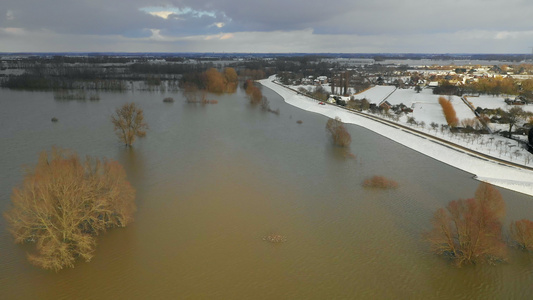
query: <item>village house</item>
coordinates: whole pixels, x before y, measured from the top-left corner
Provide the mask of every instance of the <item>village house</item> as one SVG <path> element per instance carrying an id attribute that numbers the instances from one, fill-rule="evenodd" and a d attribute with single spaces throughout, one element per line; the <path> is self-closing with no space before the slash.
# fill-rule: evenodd
<path id="1" fill-rule="evenodd" d="M 390 110 L 392 107 L 392 106 L 389 102 L 385 100 L 386 101 L 384 101 L 378 106 L 382 109 L 386 111 Z"/>
<path id="2" fill-rule="evenodd" d="M 330 95 L 326 101 L 326 102 L 343 106 L 347 106 L 346 105 L 350 99 L 350 97 L 341 96 L 337 95 Z"/>

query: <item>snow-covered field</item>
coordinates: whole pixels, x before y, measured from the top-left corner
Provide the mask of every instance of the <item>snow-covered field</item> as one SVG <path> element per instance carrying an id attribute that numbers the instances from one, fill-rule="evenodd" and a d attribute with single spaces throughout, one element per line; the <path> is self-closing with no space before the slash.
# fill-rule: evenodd
<path id="1" fill-rule="evenodd" d="M 448 125 L 442 112 L 442 108 L 438 102 L 440 95 L 434 95 L 431 89 L 423 89 L 420 93 L 416 93 L 413 88 L 405 89 L 398 89 L 393 86 L 376 86 L 353 96 L 356 100 L 366 98 L 370 103 L 374 103 L 378 105 L 385 99 L 392 105 L 396 105 L 403 104 L 413 109 L 413 116 L 417 122 L 424 122 L 428 127 L 431 122 L 435 122 L 440 125 Z M 445 97 L 451 100 L 459 120 L 476 118 L 471 109 L 457 96 Z M 296 89 L 303 87 L 311 91 L 314 89 L 314 86 L 290 86 L 291 88 Z"/>
<path id="2" fill-rule="evenodd" d="M 428 94 L 426 93 L 418 95 L 417 101 L 413 103 L 413 116 L 417 122 L 424 121 L 428 125 L 432 122 L 439 124 L 447 125 L 441 106 L 438 101 L 439 95 Z M 451 102 L 456 112 L 457 117 L 459 120 L 472 119 L 476 117 L 473 111 L 462 101 L 460 97 L 453 96 L 447 97 Z"/>
<path id="3" fill-rule="evenodd" d="M 356 100 L 357 99 L 361 99 L 366 98 L 370 103 L 374 103 L 378 104 L 382 101 L 390 94 L 394 92 L 396 88 L 393 86 L 377 86 L 372 88 L 355 95 Z M 410 105 L 406 103 L 405 103 L 404 104 L 408 106 Z M 389 101 L 391 104 L 393 103 Z"/>
<path id="4" fill-rule="evenodd" d="M 508 110 L 514 106 L 510 105 L 507 105 L 504 101 L 506 97 L 502 96 L 481 95 L 479 96 L 466 96 L 467 100 L 472 103 L 474 107 L 478 107 L 492 109 L 500 108 L 503 110 Z M 525 111 L 533 112 L 533 105 L 522 105 L 521 108 Z M 507 97 L 513 99 L 514 96 Z"/>
<path id="5" fill-rule="evenodd" d="M 479 96 L 466 96 L 467 100 L 471 103 L 472 103 L 474 107 L 478 107 L 492 109 L 500 108 L 504 110 L 508 110 L 510 107 L 504 101 L 505 98 L 500 96 L 481 95 Z"/>
<path id="6" fill-rule="evenodd" d="M 321 114 L 330 118 L 339 117 L 346 123 L 355 124 L 366 128 L 419 152 L 464 171 L 474 174 L 476 179 L 526 194 L 533 195 L 533 171 L 505 165 L 492 161 L 475 157 L 458 149 L 454 149 L 439 143 L 369 119 L 355 114 L 345 109 L 332 105 L 318 105 L 316 101 L 272 82 L 273 78 L 259 81 L 264 86 L 273 90 L 282 96 L 287 103 L 305 110 Z M 435 130 L 428 126 L 431 122 L 443 123 L 442 109 L 438 114 L 440 107 L 436 107 L 434 100 L 426 93 L 419 93 L 420 101 L 416 101 L 421 106 L 415 105 L 415 110 L 419 113 L 420 121 L 422 121 L 422 114 L 427 113 L 428 117 L 425 127 L 415 126 L 413 128 L 477 151 L 498 158 L 533 167 L 533 158 L 531 154 L 518 146 L 515 142 L 497 135 L 453 134 L 446 130 Z M 464 102 L 462 106 L 470 111 Z M 374 93 L 370 89 L 368 95 Z M 373 102 L 379 100 L 378 96 Z M 400 120 L 401 125 L 406 125 Z M 384 91 L 378 91 L 383 95 Z"/>
<path id="7" fill-rule="evenodd" d="M 446 125 L 447 123 L 442 111 L 442 106 L 438 103 L 423 103 L 419 102 L 414 104 L 413 111 L 413 116 L 417 122 L 424 122 L 428 127 L 433 121 L 439 125 L 443 124 Z"/>
<path id="8" fill-rule="evenodd" d="M 354 97 L 358 99 L 365 98 L 371 103 L 380 104 L 385 98 L 392 105 L 396 105 L 403 104 L 413 109 L 413 116 L 417 122 L 424 122 L 428 125 L 432 122 L 439 124 L 447 124 L 438 100 L 442 96 L 433 94 L 431 89 L 423 89 L 420 93 L 416 93 L 413 88 L 405 89 L 397 89 L 392 86 L 376 86 Z M 451 100 L 459 120 L 475 118 L 475 115 L 469 107 L 457 96 L 446 96 L 447 99 Z"/>

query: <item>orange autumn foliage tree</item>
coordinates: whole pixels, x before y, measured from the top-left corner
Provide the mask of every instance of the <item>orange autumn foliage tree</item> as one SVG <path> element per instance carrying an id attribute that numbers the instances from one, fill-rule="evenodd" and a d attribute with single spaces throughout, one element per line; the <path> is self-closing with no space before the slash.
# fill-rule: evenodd
<path id="1" fill-rule="evenodd" d="M 252 104 L 259 104 L 263 101 L 263 96 L 261 90 L 256 86 L 255 86 L 253 81 L 251 80 L 247 80 L 245 84 L 245 89 L 246 93 Z"/>
<path id="2" fill-rule="evenodd" d="M 444 115 L 449 126 L 453 127 L 457 126 L 459 121 L 456 115 L 456 113 L 452 103 L 450 101 L 443 97 L 439 97 L 439 104 L 441 105 Z"/>
<path id="3" fill-rule="evenodd" d="M 238 77 L 237 73 L 234 68 L 229 68 L 229 67 L 224 69 L 224 77 L 226 86 L 225 91 L 228 93 L 234 93 L 236 90 L 238 86 Z"/>
<path id="4" fill-rule="evenodd" d="M 204 84 L 208 92 L 220 94 L 223 93 L 233 93 L 236 91 L 238 84 L 238 76 L 234 68 L 225 68 L 221 74 L 216 68 L 211 68 L 204 72 L 203 77 L 205 81 Z"/>
<path id="5" fill-rule="evenodd" d="M 479 92 L 484 94 L 501 95 L 499 94 L 515 95 L 519 93 L 519 85 L 513 78 L 497 76 L 493 78 L 479 78 L 477 82 L 474 84 L 474 88 Z"/>
<path id="6" fill-rule="evenodd" d="M 451 201 L 447 206 L 436 211 L 432 219 L 433 229 L 425 235 L 431 246 L 432 251 L 440 255 L 445 255 L 453 259 L 457 266 L 480 263 L 492 263 L 506 259 L 506 252 L 505 245 L 502 238 L 502 225 L 501 221 L 505 212 L 505 205 L 501 195 L 491 184 L 481 183 L 476 191 L 474 198 Z"/>
<path id="7" fill-rule="evenodd" d="M 127 226 L 133 219 L 135 191 L 126 179 L 126 173 L 117 161 L 95 159 L 88 157 L 83 162 L 75 153 L 54 148 L 50 153 L 42 152 L 35 168 L 27 173 L 22 184 L 14 189 L 12 195 L 12 206 L 4 215 L 16 243 L 33 243 L 37 251 L 28 255 L 29 262 L 43 268 L 57 271 L 66 267 L 74 267 L 74 262 L 79 258 L 89 262 L 93 256 L 96 246 L 96 236 L 110 228 Z"/>
<path id="8" fill-rule="evenodd" d="M 206 83 L 206 87 L 207 91 L 214 93 L 221 93 L 225 92 L 225 88 L 226 88 L 224 76 L 214 68 L 211 68 L 205 72 Z"/>

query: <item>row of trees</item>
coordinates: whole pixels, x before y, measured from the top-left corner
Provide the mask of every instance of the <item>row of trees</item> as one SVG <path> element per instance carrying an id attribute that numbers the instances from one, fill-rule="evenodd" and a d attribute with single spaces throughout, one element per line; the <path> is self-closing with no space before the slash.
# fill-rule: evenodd
<path id="1" fill-rule="evenodd" d="M 0 81 L 0 85 L 7 88 L 37 90 L 62 89 L 87 89 L 96 88 L 110 90 L 123 90 L 127 80 L 144 80 L 149 85 L 159 86 L 162 80 L 174 80 L 178 78 L 185 78 L 185 81 L 194 83 L 201 89 L 206 89 L 206 80 L 217 81 L 216 76 L 208 79 L 206 73 L 218 66 L 212 62 L 192 62 L 188 63 L 178 58 L 181 63 L 153 63 L 141 58 L 135 58 L 136 63 L 128 64 L 124 61 L 118 61 L 114 64 L 100 64 L 102 61 L 89 59 L 83 63 L 72 64 L 70 58 L 64 57 L 57 57 L 57 61 L 44 58 L 25 63 L 20 66 L 11 66 L 15 68 L 21 68 L 26 71 L 21 75 L 10 75 Z M 215 92 L 230 92 L 236 88 L 236 83 L 237 74 L 234 68 L 226 68 L 222 73 L 224 80 L 228 81 L 227 86 L 225 82 L 223 88 L 217 83 L 210 87 Z M 264 63 L 252 67 L 257 69 L 249 69 L 245 67 L 249 62 L 239 63 L 235 62 L 244 78 L 261 79 L 266 77 Z M 106 84 L 109 80 L 113 84 Z M 167 61 L 173 60 L 167 57 Z"/>
<path id="2" fill-rule="evenodd" d="M 23 90 L 67 90 L 78 89 L 91 90 L 114 91 L 124 91 L 127 89 L 127 85 L 124 80 L 112 79 L 107 79 L 103 80 L 99 79 L 85 80 L 80 80 L 66 77 L 58 78 L 53 78 L 40 76 L 29 74 L 18 76 L 13 76 L 2 82 L 0 86 L 12 89 Z"/>
<path id="3" fill-rule="evenodd" d="M 533 100 L 533 79 L 519 80 L 514 79 L 510 77 L 505 77 L 497 76 L 490 78 L 479 78 L 478 81 L 465 86 L 465 92 L 469 92 L 471 93 L 475 92 L 483 94 L 498 95 L 520 95 L 524 97 L 529 100 Z"/>
<path id="4" fill-rule="evenodd" d="M 509 95 L 518 95 L 520 92 L 520 86 L 518 82 L 509 77 L 503 78 L 498 76 L 491 78 L 479 78 L 477 82 L 473 83 L 471 87 L 472 88 L 479 93 L 485 94 L 498 95 L 502 94 Z M 531 84 L 527 82 L 532 80 L 526 80 L 522 82 L 526 88 Z"/>
<path id="5" fill-rule="evenodd" d="M 483 182 L 478 187 L 473 198 L 456 200 L 450 202 L 445 208 L 441 208 L 436 211 L 432 220 L 432 230 L 426 233 L 426 237 L 430 243 L 432 250 L 437 254 L 446 256 L 452 259 L 457 266 L 480 263 L 493 263 L 506 260 L 507 250 L 502 234 L 502 221 L 505 215 L 505 204 L 500 193 L 491 185 Z M 510 230 L 512 243 L 523 249 L 533 251 L 533 222 L 526 220 L 511 222 Z"/>
<path id="6" fill-rule="evenodd" d="M 458 125 L 459 121 L 456 115 L 456 113 L 452 103 L 451 100 L 447 100 L 447 99 L 443 97 L 439 97 L 438 101 L 442 108 L 444 115 L 449 126 L 454 127 Z"/>
<path id="7" fill-rule="evenodd" d="M 533 79 L 521 80 L 514 79 L 510 77 L 494 76 L 496 77 L 484 78 L 480 78 L 476 81 L 462 85 L 455 85 L 450 83 L 450 81 L 444 79 L 439 82 L 439 86 L 433 89 L 433 94 L 450 95 L 456 95 L 460 96 L 464 94 L 477 94 L 500 95 L 518 95 L 524 97 L 526 100 L 533 101 Z"/>
<path id="8" fill-rule="evenodd" d="M 340 94 L 347 96 L 348 94 L 348 88 L 352 74 L 348 71 L 339 74 L 331 79 L 330 85 L 332 94 Z M 339 87 L 339 93 L 337 93 L 336 88 L 337 87 Z"/>
<path id="9" fill-rule="evenodd" d="M 314 89 L 309 90 L 303 87 L 298 88 L 298 92 L 309 96 L 313 98 L 318 100 L 325 101 L 328 99 L 329 95 L 325 88 L 321 85 L 318 85 L 314 87 Z"/>

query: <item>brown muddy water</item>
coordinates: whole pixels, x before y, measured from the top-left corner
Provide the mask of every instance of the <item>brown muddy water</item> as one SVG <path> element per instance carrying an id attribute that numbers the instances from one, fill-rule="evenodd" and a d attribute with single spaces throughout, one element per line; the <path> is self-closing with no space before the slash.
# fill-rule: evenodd
<path id="1" fill-rule="evenodd" d="M 280 108 L 280 116 L 250 106 L 241 90 L 233 95 L 209 96 L 220 103 L 206 106 L 185 104 L 180 94 L 144 93 L 100 93 L 101 101 L 55 101 L 52 93 L 0 90 L 0 210 L 8 209 L 12 188 L 21 182 L 23 165 L 35 163 L 39 152 L 55 146 L 72 149 L 81 154 L 116 159 L 125 167 L 129 179 L 137 190 L 135 222 L 126 228 L 111 230 L 100 236 L 95 258 L 90 263 L 78 262 L 75 268 L 56 273 L 37 269 L 26 261 L 25 254 L 33 248 L 14 244 L 4 221 L 0 219 L 0 299 L 392 299 L 533 299 L 533 257 L 511 248 L 509 262 L 495 266 L 481 265 L 458 269 L 429 252 L 421 234 L 429 228 L 432 213 L 452 199 L 472 197 L 478 183 L 470 175 L 443 164 L 357 126 L 347 125 L 353 140 L 351 150 L 358 158 L 346 159 L 342 151 L 332 146 L 325 131 L 326 118 L 289 106 L 274 92 L 264 89 L 273 109 Z M 109 118 L 115 107 L 132 100 L 143 108 L 150 128 L 146 138 L 137 141 L 131 150 L 125 149 L 116 139 Z M 533 218 L 533 198 L 501 189 L 507 205 L 506 227 L 511 220 Z M 391 191 L 364 190 L 361 185 L 364 179 L 374 175 L 385 175 L 399 182 L 399 189 Z M 288 240 L 274 245 L 263 240 L 267 234 L 281 234 Z M 177 101 L 171 104 L 161 102 L 168 95 Z M 51 117 L 57 117 L 60 121 L 52 124 Z"/>

